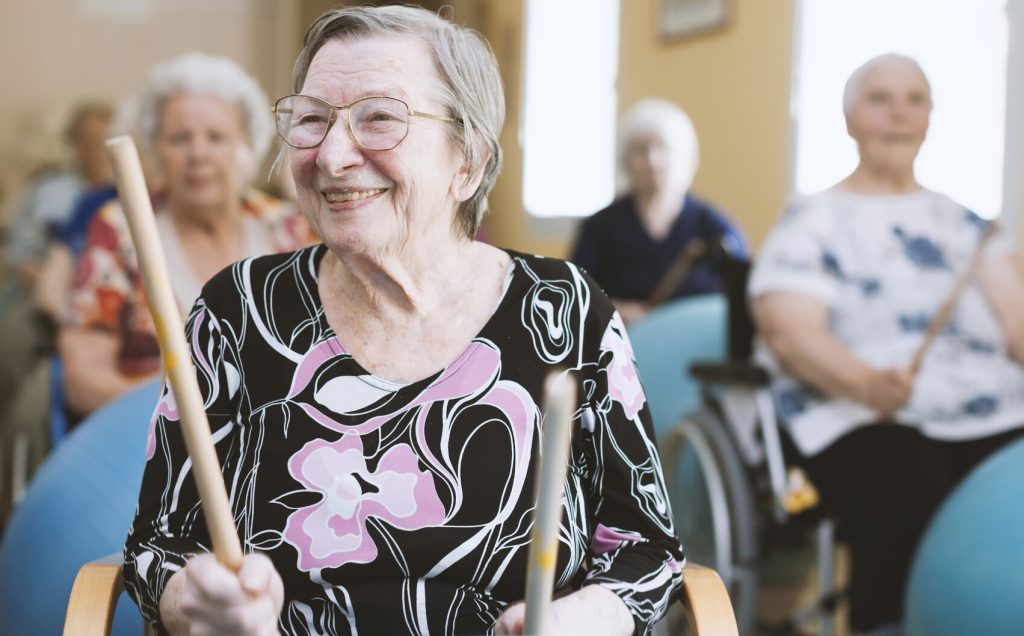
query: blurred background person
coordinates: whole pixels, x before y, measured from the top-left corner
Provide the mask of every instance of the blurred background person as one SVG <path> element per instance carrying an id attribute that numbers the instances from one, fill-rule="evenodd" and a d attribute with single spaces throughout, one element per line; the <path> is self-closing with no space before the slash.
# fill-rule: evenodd
<path id="1" fill-rule="evenodd" d="M 1024 284 L 1011 241 L 1002 235 L 982 245 L 988 222 L 946 196 L 923 188 L 915 178 L 914 163 L 928 130 L 932 108 L 931 87 L 919 65 L 912 58 L 891 54 L 871 59 L 849 77 L 842 100 L 848 133 L 856 142 L 860 159 L 855 171 L 833 187 L 792 204 L 769 235 L 755 263 L 749 287 L 755 321 L 762 338 L 761 355 L 775 372 L 773 388 L 781 415 L 827 511 L 837 517 L 851 553 L 850 622 L 856 633 L 899 634 L 906 578 L 914 549 L 934 510 L 956 483 L 985 456 L 1024 431 Z M 910 366 L 927 330 L 981 244 L 984 248 L 975 278 L 959 298 L 952 320 L 940 331 L 918 371 Z"/>
<path id="2" fill-rule="evenodd" d="M 65 166 L 41 166 L 28 184 L 17 216 L 12 222 L 4 256 L 5 276 L 0 289 L 0 348 L 4 355 L 0 361 L 0 471 L 0 527 L 28 475 L 43 461 L 51 446 L 48 422 L 50 389 L 52 385 L 51 362 L 54 351 L 59 312 L 67 301 L 71 281 L 72 262 L 64 243 L 70 221 L 80 203 L 98 191 L 109 189 L 112 176 L 104 145 L 114 111 L 107 103 L 88 101 L 73 107 L 62 135 L 71 152 L 71 161 Z"/>
<path id="3" fill-rule="evenodd" d="M 271 141 L 274 127 L 267 98 L 256 82 L 230 59 L 191 53 L 156 67 L 149 77 L 138 103 L 136 127 L 142 153 L 147 155 L 160 186 L 154 197 L 158 226 L 171 277 L 172 288 L 183 313 L 190 308 L 206 280 L 232 262 L 248 256 L 291 250 L 312 242 L 312 234 L 293 206 L 248 187 Z M 69 312 L 59 339 L 59 350 L 64 366 L 67 407 L 74 416 L 83 416 L 160 370 L 160 352 L 146 303 L 127 224 L 119 204 L 113 203 L 100 210 L 90 226 L 82 255 L 77 265 Z"/>
<path id="4" fill-rule="evenodd" d="M 111 170 L 104 146 L 113 116 L 113 110 L 108 104 L 100 102 L 86 102 L 77 106 L 70 116 L 64 136 L 72 151 L 72 163 L 65 167 L 44 169 L 30 184 L 22 206 L 12 224 L 7 256 L 10 263 L 27 279 L 33 282 L 47 255 L 47 249 L 53 237 L 71 218 L 76 205 L 83 194 L 110 185 L 112 179 Z"/>
<path id="5" fill-rule="evenodd" d="M 692 122 L 680 108 L 666 100 L 646 99 L 635 104 L 622 119 L 618 145 L 620 198 L 582 222 L 570 259 L 588 272 L 612 299 L 621 315 L 628 323 L 642 316 L 655 304 L 673 298 L 720 291 L 721 286 L 717 263 L 724 251 L 736 257 L 745 257 L 747 250 L 743 235 L 728 217 L 689 192 L 699 164 L 698 140 Z"/>

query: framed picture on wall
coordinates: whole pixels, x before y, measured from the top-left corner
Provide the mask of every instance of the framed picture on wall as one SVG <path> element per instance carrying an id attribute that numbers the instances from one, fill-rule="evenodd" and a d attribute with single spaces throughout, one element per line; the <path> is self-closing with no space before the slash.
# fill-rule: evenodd
<path id="1" fill-rule="evenodd" d="M 730 0 L 661 0 L 658 18 L 658 29 L 662 38 L 666 40 L 673 40 L 686 38 L 722 28 L 728 24 L 730 9 Z"/>

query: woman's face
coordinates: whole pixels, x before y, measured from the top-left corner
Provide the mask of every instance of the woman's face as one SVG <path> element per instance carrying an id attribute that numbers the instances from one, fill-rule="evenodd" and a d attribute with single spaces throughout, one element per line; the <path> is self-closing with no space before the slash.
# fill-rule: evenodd
<path id="1" fill-rule="evenodd" d="M 880 65 L 868 72 L 863 81 L 860 96 L 847 120 L 849 134 L 857 143 L 862 163 L 879 170 L 910 171 L 927 133 L 932 105 L 929 87 L 925 79 L 917 68 L 907 63 L 894 62 Z"/>
<path id="2" fill-rule="evenodd" d="M 224 210 L 232 200 L 241 196 L 245 180 L 242 158 L 249 150 L 239 108 L 215 96 L 184 93 L 171 97 L 164 102 L 157 142 L 157 155 L 167 187 L 167 194 L 171 208 L 196 213 L 216 213 Z"/>
<path id="3" fill-rule="evenodd" d="M 447 138 L 447 123 L 423 117 L 410 117 L 408 136 L 392 150 L 376 151 L 362 149 L 353 139 L 345 123 L 349 111 L 337 112 L 337 120 L 320 146 L 309 149 L 289 148 L 289 159 L 301 208 L 322 239 L 335 252 L 377 255 L 398 251 L 413 241 L 428 241 L 443 234 L 451 235 L 456 205 L 473 193 L 461 184 L 465 173 L 462 158 Z M 346 105 L 368 96 L 384 96 L 403 100 L 412 111 L 446 115 L 437 98 L 442 86 L 427 46 L 413 37 L 377 37 L 361 39 L 327 41 L 314 57 L 300 93 L 320 98 L 334 105 Z"/>
<path id="4" fill-rule="evenodd" d="M 632 137 L 627 148 L 626 161 L 626 166 L 632 188 L 636 192 L 643 194 L 649 194 L 666 188 L 671 178 L 671 168 L 672 158 L 667 144 L 663 136 L 654 131 L 641 131 Z"/>

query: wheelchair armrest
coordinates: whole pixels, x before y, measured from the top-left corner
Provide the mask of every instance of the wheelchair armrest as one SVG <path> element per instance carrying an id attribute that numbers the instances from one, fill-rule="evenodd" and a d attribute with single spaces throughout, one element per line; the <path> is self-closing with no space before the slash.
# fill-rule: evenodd
<path id="1" fill-rule="evenodd" d="M 695 636 L 737 636 L 738 630 L 728 591 L 719 575 L 712 569 L 688 562 L 683 570 L 683 593 L 682 602 L 685 606 L 691 634 Z"/>
<path id="2" fill-rule="evenodd" d="M 753 388 L 767 386 L 771 380 L 767 371 L 763 368 L 747 361 L 727 360 L 714 362 L 706 361 L 698 361 L 691 364 L 689 368 L 690 375 L 705 385 L 711 384 L 741 386 Z"/>
<path id="3" fill-rule="evenodd" d="M 79 570 L 73 585 L 67 609 L 63 634 L 67 636 L 105 636 L 110 632 L 117 603 L 124 586 L 121 574 L 122 557 L 119 552 L 83 565 Z"/>

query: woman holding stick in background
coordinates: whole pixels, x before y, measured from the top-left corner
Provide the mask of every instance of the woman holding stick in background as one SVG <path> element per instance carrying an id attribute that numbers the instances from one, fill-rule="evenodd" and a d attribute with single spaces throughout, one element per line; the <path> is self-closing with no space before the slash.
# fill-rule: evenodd
<path id="1" fill-rule="evenodd" d="M 239 574 L 220 566 L 210 554 L 171 393 L 158 404 L 137 517 L 125 548 L 127 586 L 148 619 L 175 634 L 202 631 L 237 633 L 515 633 L 522 630 L 522 612 L 506 610 L 524 594 L 543 381 L 552 369 L 563 367 L 579 378 L 555 586 L 563 595 L 552 604 L 549 625 L 558 633 L 644 633 L 677 594 L 682 555 L 676 539 L 645 402 L 622 322 L 593 282 L 569 263 L 501 250 L 473 240 L 502 161 L 498 138 L 504 115 L 503 93 L 494 58 L 482 38 L 419 8 L 343 8 L 323 15 L 310 27 L 294 73 L 296 93 L 276 103 L 277 123 L 303 211 L 325 244 L 284 255 L 245 260 L 209 281 L 185 327 L 246 556 Z"/>
<path id="2" fill-rule="evenodd" d="M 587 271 L 610 297 L 627 323 L 642 317 L 654 306 L 670 299 L 722 291 L 719 271 L 723 252 L 737 258 L 746 258 L 747 250 L 742 234 L 730 218 L 689 191 L 699 164 L 699 147 L 695 129 L 688 116 L 675 104 L 661 99 L 646 99 L 637 103 L 623 116 L 618 137 L 618 177 L 625 190 L 613 203 L 582 222 L 570 260 Z"/>
<path id="3" fill-rule="evenodd" d="M 849 135 L 857 142 L 861 162 L 853 173 L 834 187 L 794 204 L 765 241 L 748 285 L 766 360 L 777 372 L 773 387 L 782 420 L 787 423 L 798 457 L 822 495 L 823 504 L 844 526 L 852 561 L 850 596 L 852 628 L 858 632 L 888 634 L 901 622 L 905 580 L 915 546 L 935 508 L 962 477 L 985 456 L 1024 431 L 1024 285 L 1017 256 L 1005 236 L 988 241 L 988 222 L 945 196 L 922 188 L 914 177 L 914 162 L 927 132 L 932 105 L 930 85 L 914 59 L 887 54 L 869 61 L 849 77 L 843 103 Z M 956 308 L 948 324 L 942 315 L 952 299 Z M 956 299 L 960 280 L 972 280 Z"/>

